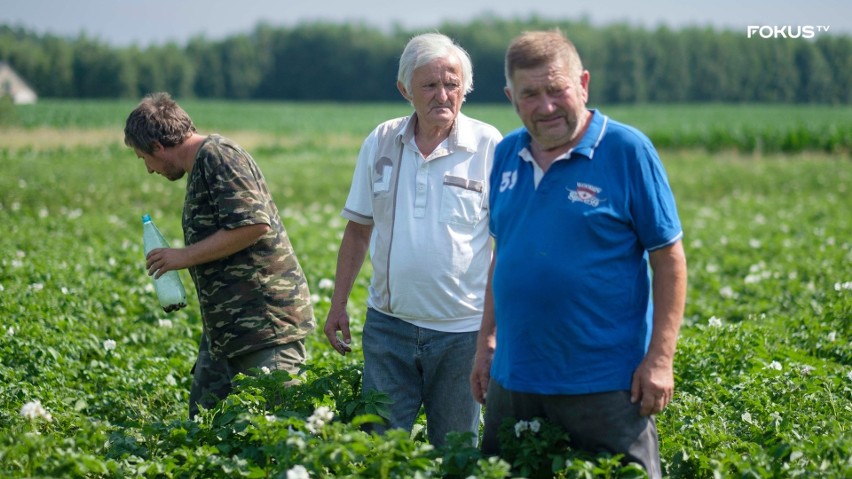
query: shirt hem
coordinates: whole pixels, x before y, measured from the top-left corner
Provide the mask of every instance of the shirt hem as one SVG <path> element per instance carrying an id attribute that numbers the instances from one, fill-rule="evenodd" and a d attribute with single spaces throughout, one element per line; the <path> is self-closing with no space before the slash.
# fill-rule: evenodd
<path id="1" fill-rule="evenodd" d="M 366 225 L 373 225 L 375 220 L 371 217 L 363 215 L 348 209 L 344 209 L 341 213 L 341 216 L 349 220 L 359 224 Z"/>
<path id="2" fill-rule="evenodd" d="M 481 320 L 481 315 L 472 316 L 461 318 L 448 318 L 438 319 L 430 318 L 426 319 L 422 318 L 417 318 L 390 312 L 372 305 L 368 304 L 368 307 L 377 311 L 385 315 L 393 317 L 406 322 L 420 328 L 443 332 L 463 333 L 464 332 L 474 332 L 480 330 Z"/>
<path id="3" fill-rule="evenodd" d="M 549 384 L 546 388 L 542 385 L 538 385 L 526 383 L 520 383 L 503 381 L 493 377 L 492 374 L 492 379 L 496 380 L 505 390 L 529 394 L 550 395 L 574 395 L 593 394 L 617 391 L 630 390 L 630 385 L 608 383 L 592 384 L 579 386 L 575 385 L 570 386 Z"/>
<path id="4" fill-rule="evenodd" d="M 672 245 L 683 238 L 684 234 L 681 230 L 675 237 L 668 241 L 662 244 L 651 247 L 647 249 L 649 252 L 652 252 Z"/>

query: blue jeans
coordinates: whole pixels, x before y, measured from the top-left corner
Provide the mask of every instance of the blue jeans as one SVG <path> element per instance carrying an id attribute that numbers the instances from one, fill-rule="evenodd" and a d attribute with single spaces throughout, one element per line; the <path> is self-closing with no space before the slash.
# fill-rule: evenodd
<path id="1" fill-rule="evenodd" d="M 447 432 L 473 432 L 473 445 L 477 444 L 480 420 L 480 406 L 470 394 L 469 377 L 476 348 L 477 332 L 449 333 L 420 328 L 404 321 L 368 308 L 362 339 L 364 357 L 363 392 L 378 391 L 386 393 L 393 402 L 391 406 L 388 427 L 411 430 L 422 405 L 425 410 L 429 442 L 436 447 L 443 445 Z"/>

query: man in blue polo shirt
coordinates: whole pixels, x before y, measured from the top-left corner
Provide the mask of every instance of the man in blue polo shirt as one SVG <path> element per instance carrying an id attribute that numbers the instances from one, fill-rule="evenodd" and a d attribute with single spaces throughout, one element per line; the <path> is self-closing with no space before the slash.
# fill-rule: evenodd
<path id="1" fill-rule="evenodd" d="M 673 359 L 685 301 L 686 261 L 681 241 L 682 229 L 666 174 L 652 143 L 638 130 L 610 119 L 601 112 L 587 109 L 589 78 L 573 45 L 558 31 L 524 33 L 513 41 L 506 54 L 506 93 L 525 126 L 505 137 L 496 150 L 490 181 L 490 229 L 496 245 L 471 383 L 473 396 L 487 405 L 482 449 L 486 454 L 500 453 L 496 430 L 506 416 L 525 421 L 539 416 L 562 426 L 569 434 L 575 449 L 624 455 L 624 461 L 640 463 L 652 477 L 661 477 L 658 438 L 653 416 L 664 409 L 673 395 Z"/>

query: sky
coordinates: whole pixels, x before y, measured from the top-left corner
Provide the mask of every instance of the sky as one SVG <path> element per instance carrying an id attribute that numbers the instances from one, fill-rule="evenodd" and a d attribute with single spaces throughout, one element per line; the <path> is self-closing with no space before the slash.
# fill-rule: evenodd
<path id="1" fill-rule="evenodd" d="M 605 0 L 591 1 L 551 0 L 405 0 L 399 1 L 381 0 L 10 0 L 0 0 L 0 25 L 24 28 L 32 32 L 73 38 L 81 34 L 117 46 L 164 44 L 171 41 L 183 44 L 192 37 L 203 36 L 208 39 L 221 39 L 232 35 L 250 32 L 260 23 L 281 27 L 291 27 L 303 22 L 324 21 L 335 23 L 356 22 L 389 30 L 394 26 L 410 29 L 434 30 L 444 21 L 464 23 L 487 14 L 506 19 L 518 18 L 525 19 L 533 15 L 561 20 L 588 19 L 593 25 L 605 25 L 618 22 L 640 27 L 653 28 L 664 25 L 674 29 L 695 26 L 746 32 L 748 25 L 776 27 L 828 27 L 828 34 L 852 35 L 852 0 L 721 0 L 698 2 L 683 0 Z"/>

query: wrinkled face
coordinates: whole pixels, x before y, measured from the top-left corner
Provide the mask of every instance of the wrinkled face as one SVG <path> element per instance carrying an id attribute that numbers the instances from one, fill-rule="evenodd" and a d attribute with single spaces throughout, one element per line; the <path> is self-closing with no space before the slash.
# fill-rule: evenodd
<path id="1" fill-rule="evenodd" d="M 174 164 L 174 162 L 169 160 L 165 149 L 159 145 L 155 145 L 154 151 L 149 154 L 134 147 L 134 151 L 139 158 L 144 160 L 147 169 L 149 174 L 158 173 L 171 181 L 175 181 L 183 177 L 185 173 L 183 169 Z"/>
<path id="2" fill-rule="evenodd" d="M 411 91 L 407 92 L 400 83 L 398 87 L 405 98 L 411 102 L 415 109 L 420 127 L 448 127 L 452 126 L 464 100 L 462 69 L 459 61 L 453 56 L 446 58 L 439 59 L 415 69 L 412 76 Z"/>
<path id="3" fill-rule="evenodd" d="M 586 102 L 588 98 L 588 72 L 584 71 L 580 77 L 571 76 L 569 68 L 561 61 L 556 61 L 547 65 L 530 69 L 519 69 L 512 74 L 512 89 L 506 89 L 506 94 L 512 102 L 520 118 L 534 140 L 545 149 L 557 148 L 571 143 L 578 139 L 582 119 L 586 113 Z"/>

